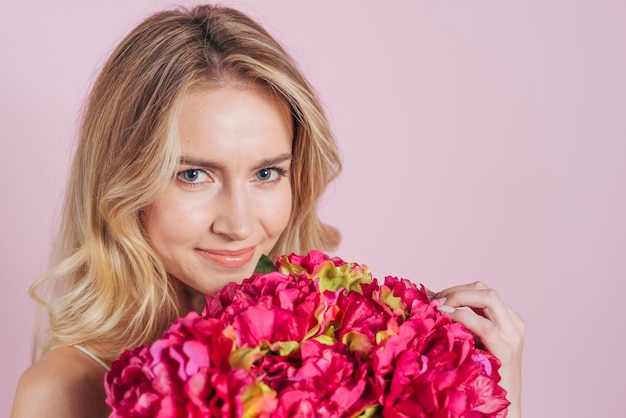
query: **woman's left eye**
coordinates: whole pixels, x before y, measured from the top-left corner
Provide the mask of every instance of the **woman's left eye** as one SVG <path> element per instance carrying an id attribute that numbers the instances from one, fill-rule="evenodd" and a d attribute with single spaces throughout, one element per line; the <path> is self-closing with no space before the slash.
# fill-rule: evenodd
<path id="1" fill-rule="evenodd" d="M 264 168 L 258 171 L 255 175 L 256 179 L 262 182 L 270 182 L 277 181 L 278 179 L 286 174 L 286 170 L 276 167 L 271 167 L 267 168 Z"/>

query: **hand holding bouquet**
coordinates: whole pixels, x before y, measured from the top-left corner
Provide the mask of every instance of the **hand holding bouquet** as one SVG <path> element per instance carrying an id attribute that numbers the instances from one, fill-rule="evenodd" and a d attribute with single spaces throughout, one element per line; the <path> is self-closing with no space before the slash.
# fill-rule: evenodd
<path id="1" fill-rule="evenodd" d="M 124 352 L 106 376 L 107 404 L 113 408 L 113 417 L 505 417 L 508 404 L 505 391 L 498 385 L 500 361 L 487 352 L 476 348 L 473 335 L 463 326 L 437 311 L 438 300 L 430 301 L 424 289 L 405 279 L 386 277 L 383 284 L 372 278 L 367 267 L 312 251 L 306 256 L 291 255 L 276 258 L 275 271 L 255 274 L 240 284 L 231 283 L 208 299 L 203 316 L 193 312 L 173 323 L 163 337 L 152 344 Z"/>

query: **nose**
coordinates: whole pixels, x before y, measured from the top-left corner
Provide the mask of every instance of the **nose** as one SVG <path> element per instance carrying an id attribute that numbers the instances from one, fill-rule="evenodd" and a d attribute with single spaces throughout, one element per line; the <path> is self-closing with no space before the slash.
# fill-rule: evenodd
<path id="1" fill-rule="evenodd" d="M 215 216 L 213 220 L 211 228 L 212 232 L 225 238 L 230 241 L 242 241 L 249 237 L 251 233 L 251 215 L 248 197 L 244 191 L 231 189 L 230 188 L 223 191 L 220 196 L 217 202 Z"/>

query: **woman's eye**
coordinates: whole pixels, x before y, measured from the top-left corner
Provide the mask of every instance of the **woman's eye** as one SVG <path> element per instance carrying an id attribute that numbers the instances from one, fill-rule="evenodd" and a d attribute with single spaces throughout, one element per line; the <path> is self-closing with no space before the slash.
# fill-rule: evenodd
<path id="1" fill-rule="evenodd" d="M 269 169 L 265 168 L 260 170 L 259 171 L 257 174 L 257 178 L 260 180 L 268 180 L 270 179 L 272 175 L 272 171 Z"/>
<path id="2" fill-rule="evenodd" d="M 178 178 L 183 181 L 187 183 L 197 183 L 205 180 L 206 174 L 202 170 L 194 169 L 187 169 L 178 173 Z"/>
<path id="3" fill-rule="evenodd" d="M 277 167 L 273 167 L 269 168 L 264 168 L 260 170 L 256 173 L 256 177 L 259 181 L 264 182 L 272 182 L 277 180 L 286 174 L 286 171 Z"/>

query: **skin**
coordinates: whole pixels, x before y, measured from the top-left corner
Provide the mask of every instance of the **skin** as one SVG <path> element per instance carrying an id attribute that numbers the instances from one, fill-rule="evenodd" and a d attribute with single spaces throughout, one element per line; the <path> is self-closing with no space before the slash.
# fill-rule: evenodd
<path id="1" fill-rule="evenodd" d="M 251 275 L 261 254 L 269 254 L 289 221 L 292 200 L 289 174 L 291 162 L 292 130 L 291 116 L 287 105 L 257 87 L 243 86 L 227 86 L 223 88 L 204 90 L 190 94 L 184 102 L 181 115 L 181 160 L 176 178 L 164 193 L 145 214 L 144 226 L 152 246 L 159 255 L 172 279 L 180 285 L 180 301 L 182 305 L 199 312 L 205 304 L 205 295 L 210 295 L 232 281 L 239 281 Z"/>
<path id="2" fill-rule="evenodd" d="M 179 296 L 182 312 L 200 311 L 205 303 L 204 294 L 211 294 L 231 281 L 239 281 L 252 274 L 259 258 L 273 248 L 289 220 L 292 199 L 290 179 L 291 152 L 293 129 L 288 106 L 260 88 L 248 85 L 230 85 L 217 89 L 207 89 L 191 93 L 185 100 L 181 113 L 181 160 L 176 175 L 163 194 L 145 213 L 144 225 L 152 246 L 162 259 Z M 24 372 L 18 384 L 11 417 L 45 417 L 81 418 L 86 417 L 107 417 L 110 412 L 104 401 L 104 368 L 74 347 L 65 347 L 49 351 Z M 223 250 L 252 249 L 243 256 L 236 253 L 224 257 Z M 220 251 L 216 260 L 206 255 L 206 251 Z"/>
<path id="3" fill-rule="evenodd" d="M 255 86 L 228 85 L 222 88 L 197 91 L 186 97 L 181 114 L 181 160 L 175 178 L 160 198 L 145 212 L 144 225 L 152 245 L 163 261 L 179 295 L 182 312 L 202 309 L 205 294 L 211 294 L 229 282 L 250 276 L 259 257 L 271 250 L 288 222 L 292 199 L 289 175 L 292 133 L 293 129 L 287 106 Z M 109 412 L 104 402 L 104 369 L 77 349 L 67 346 L 48 352 L 24 373 L 18 385 L 12 417 L 107 417 Z M 481 282 L 448 288 L 432 295 L 445 303 L 441 309 L 454 321 L 461 322 L 480 339 L 484 346 L 501 360 L 501 384 L 508 392 L 510 403 L 508 418 L 520 418 L 521 361 L 525 326 L 521 318 L 506 305 L 495 291 Z M 222 251 L 248 249 L 243 256 L 235 253 L 225 257 Z M 210 256 L 211 251 L 219 251 L 217 257 Z"/>
<path id="4" fill-rule="evenodd" d="M 479 339 L 486 349 L 498 358 L 501 362 L 500 374 L 502 378 L 500 385 L 507 390 L 507 398 L 511 403 L 508 410 L 507 418 L 521 418 L 521 377 L 522 352 L 525 330 L 525 324 L 520 316 L 507 306 L 495 290 L 488 287 L 485 283 L 479 281 L 470 284 L 455 286 L 433 294 L 432 297 L 439 299 L 445 304 L 437 308 L 449 316 L 453 321 L 462 323 Z"/>
<path id="5" fill-rule="evenodd" d="M 89 417 L 107 417 L 110 411 L 104 402 L 105 394 L 103 383 L 105 373 L 105 369 L 83 353 L 72 347 L 64 347 L 47 352 L 22 374 L 17 387 L 11 417 L 15 418 L 54 417 L 80 418 Z"/>

